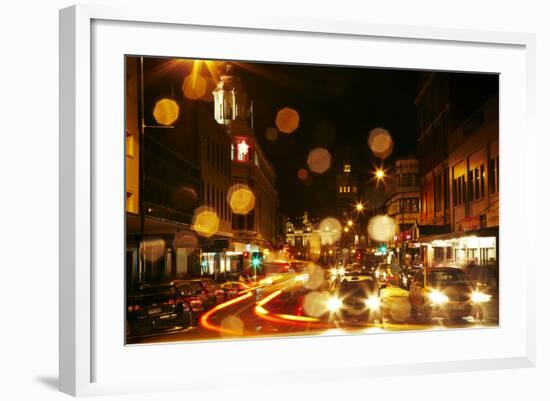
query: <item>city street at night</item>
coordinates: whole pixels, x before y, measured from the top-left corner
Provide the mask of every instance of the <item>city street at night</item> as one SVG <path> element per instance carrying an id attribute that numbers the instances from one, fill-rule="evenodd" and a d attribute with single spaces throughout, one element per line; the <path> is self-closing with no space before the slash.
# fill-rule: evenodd
<path id="1" fill-rule="evenodd" d="M 217 306 L 203 315 L 197 325 L 144 335 L 140 337 L 129 338 L 129 344 L 165 342 L 175 342 L 193 340 L 213 340 L 224 338 L 247 337 L 245 338 L 305 335 L 328 335 L 348 333 L 372 333 L 386 331 L 496 327 L 498 323 L 498 306 L 495 300 L 483 306 L 483 316 L 477 317 L 472 315 L 456 320 L 449 320 L 443 317 L 425 321 L 411 315 L 411 307 L 409 299 L 409 292 L 398 287 L 390 287 L 381 290 L 380 297 L 382 301 L 381 308 L 385 311 L 383 319 L 371 319 L 363 317 L 345 317 L 339 310 L 320 318 L 312 318 L 298 312 L 303 305 L 304 295 L 315 292 L 304 287 L 305 274 L 288 273 L 279 277 L 273 284 L 256 286 Z"/>
<path id="2" fill-rule="evenodd" d="M 499 75 L 337 66 L 126 56 L 126 210 L 126 344 L 134 344 L 289 336 L 485 328 L 499 326 Z"/>

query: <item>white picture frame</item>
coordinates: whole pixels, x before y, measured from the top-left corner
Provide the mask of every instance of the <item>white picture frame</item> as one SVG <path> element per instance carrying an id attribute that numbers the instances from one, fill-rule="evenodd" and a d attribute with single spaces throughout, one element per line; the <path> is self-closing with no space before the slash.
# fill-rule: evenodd
<path id="1" fill-rule="evenodd" d="M 377 66 L 499 72 L 505 77 L 501 92 L 503 182 L 501 218 L 503 243 L 513 243 L 520 221 L 527 221 L 525 230 L 535 232 L 536 208 L 527 203 L 530 196 L 534 199 L 535 177 L 526 173 L 535 170 L 536 148 L 524 145 L 536 142 L 533 126 L 535 73 L 534 68 L 535 38 L 532 34 L 369 24 L 355 21 L 309 20 L 248 15 L 229 21 L 222 15 L 186 15 L 184 11 L 150 7 L 114 8 L 106 6 L 77 5 L 60 11 L 60 390 L 74 396 L 174 389 L 200 389 L 208 378 L 199 369 L 184 372 L 184 380 L 177 380 L 178 374 L 162 378 L 144 374 L 147 379 L 132 374 L 131 367 L 141 360 L 145 366 L 179 353 L 192 360 L 202 353 L 224 353 L 250 356 L 267 349 L 273 357 L 273 366 L 252 368 L 243 361 L 234 371 L 216 375 L 215 386 L 234 386 L 233 374 L 248 374 L 260 384 L 265 374 L 289 381 L 371 377 L 391 375 L 530 367 L 535 365 L 535 283 L 525 277 L 534 269 L 534 255 L 519 256 L 513 249 L 502 248 L 499 257 L 503 261 L 501 325 L 498 329 L 377 335 L 369 337 L 383 342 L 388 335 L 436 343 L 441 338 L 462 343 L 454 354 L 443 352 L 440 357 L 412 354 L 404 360 L 372 353 L 372 360 L 313 358 L 318 347 L 331 351 L 356 347 L 366 336 L 354 335 L 313 338 L 211 342 L 125 348 L 118 335 L 99 328 L 124 319 L 121 313 L 105 316 L 105 302 L 119 302 L 125 292 L 118 279 L 106 282 L 98 264 L 110 252 L 102 250 L 103 236 L 113 235 L 112 241 L 116 250 L 117 233 L 124 228 L 116 226 L 114 235 L 101 231 L 106 225 L 105 197 L 115 196 L 120 181 L 105 182 L 102 178 L 106 172 L 98 160 L 121 160 L 112 167 L 116 170 L 123 165 L 122 153 L 117 153 L 124 139 L 123 130 L 118 140 L 93 135 L 99 130 L 117 132 L 123 117 L 123 101 L 114 108 L 112 118 L 102 112 L 102 98 L 108 90 L 123 97 L 119 80 L 111 87 L 96 85 L 106 79 L 102 65 L 123 52 L 129 54 L 183 56 L 176 47 L 169 49 L 169 42 L 155 48 L 155 40 L 169 32 L 184 35 L 187 28 L 197 38 L 217 32 L 252 39 L 255 34 L 272 45 L 289 39 L 296 43 L 285 56 L 254 53 L 253 47 L 237 55 L 230 47 L 208 53 L 211 58 L 233 58 L 272 61 L 299 61 L 307 51 L 297 43 L 325 43 L 331 50 L 335 40 L 342 44 L 341 55 L 351 64 L 369 66 L 349 49 L 358 46 L 401 46 L 401 53 L 387 54 Z M 455 53 L 475 52 L 479 57 L 452 64 L 446 59 L 428 66 L 421 61 L 407 57 L 409 49 L 421 50 L 429 45 L 452 58 L 448 46 Z M 289 351 L 298 357 L 295 366 L 287 370 L 275 355 Z M 506 263 L 520 265 L 515 282 L 518 291 L 512 293 Z M 493 345 L 465 352 L 465 345 L 477 340 Z M 329 54 L 319 53 L 311 63 L 330 63 Z M 514 190 L 506 185 L 507 180 L 520 182 L 524 191 Z M 109 73 L 123 75 L 122 58 Z M 512 148 L 516 164 L 505 162 Z M 190 57 L 202 56 L 197 47 Z M 521 138 L 513 137 L 512 132 L 522 132 Z M 206 37 L 200 47 L 209 48 Z M 496 55 L 488 60 L 488 48 Z M 97 291 L 102 291 L 102 302 L 97 299 Z M 482 63 L 492 63 L 493 67 L 482 67 Z M 115 256 L 112 268 L 118 268 Z M 171 36 L 173 43 L 182 40 Z M 114 147 L 106 146 L 111 139 Z M 125 366 L 130 373 L 122 374 Z"/>

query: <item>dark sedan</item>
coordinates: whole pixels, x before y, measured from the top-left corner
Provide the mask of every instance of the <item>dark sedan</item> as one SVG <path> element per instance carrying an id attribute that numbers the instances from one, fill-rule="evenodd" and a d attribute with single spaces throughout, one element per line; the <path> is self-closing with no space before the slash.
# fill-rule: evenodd
<path id="1" fill-rule="evenodd" d="M 147 334 L 155 331 L 181 329 L 192 325 L 192 315 L 191 306 L 189 302 L 181 296 L 181 292 L 177 285 L 173 283 L 164 283 L 162 284 L 150 285 L 148 284 L 141 286 L 137 292 L 128 296 L 126 312 L 127 332 L 128 336 L 138 336 Z"/>

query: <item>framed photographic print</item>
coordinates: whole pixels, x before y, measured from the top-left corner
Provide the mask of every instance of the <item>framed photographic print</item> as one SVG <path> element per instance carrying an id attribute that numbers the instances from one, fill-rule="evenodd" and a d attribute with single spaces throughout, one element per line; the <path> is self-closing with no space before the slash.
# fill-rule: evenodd
<path id="1" fill-rule="evenodd" d="M 530 35 L 314 21 L 255 19 L 227 22 L 172 13 L 76 6 L 61 11 L 61 145 L 60 390 L 76 395 L 173 389 L 197 389 L 206 383 L 229 387 L 243 374 L 260 384 L 274 378 L 292 381 L 344 377 L 358 379 L 383 375 L 533 366 L 534 362 L 533 282 L 530 278 L 533 256 L 517 251 L 524 230 L 534 223 L 532 192 L 533 134 L 531 130 L 534 38 Z M 214 361 L 231 361 L 231 369 L 211 369 Z"/>

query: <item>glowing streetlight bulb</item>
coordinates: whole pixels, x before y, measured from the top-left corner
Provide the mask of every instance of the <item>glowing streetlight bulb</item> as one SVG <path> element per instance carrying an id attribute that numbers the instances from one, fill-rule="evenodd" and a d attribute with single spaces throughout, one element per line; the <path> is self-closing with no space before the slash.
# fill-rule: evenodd
<path id="1" fill-rule="evenodd" d="M 359 202 L 355 205 L 355 209 L 359 212 L 363 211 L 364 207 L 365 206 L 361 203 Z"/>
<path id="2" fill-rule="evenodd" d="M 376 170 L 375 174 L 377 179 L 383 179 L 385 175 L 384 171 L 380 169 Z"/>
<path id="3" fill-rule="evenodd" d="M 350 227 L 353 225 L 353 221 L 351 219 L 347 221 L 347 225 Z"/>

